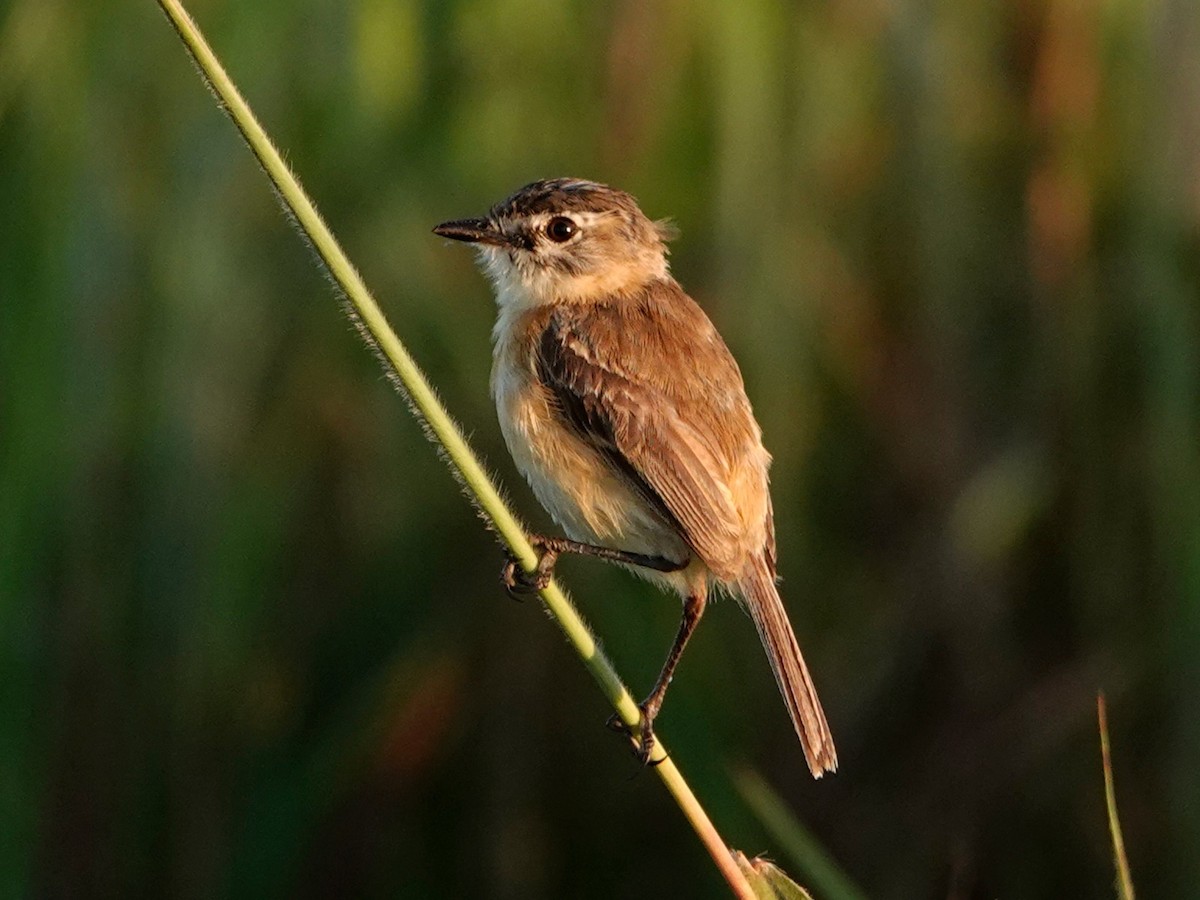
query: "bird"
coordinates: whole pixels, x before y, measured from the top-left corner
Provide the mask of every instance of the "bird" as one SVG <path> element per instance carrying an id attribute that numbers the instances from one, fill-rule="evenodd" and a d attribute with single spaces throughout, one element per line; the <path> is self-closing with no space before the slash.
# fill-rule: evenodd
<path id="1" fill-rule="evenodd" d="M 776 542 L 768 475 L 770 463 L 737 363 L 708 316 L 671 275 L 667 255 L 674 229 L 668 220 L 651 221 L 630 193 L 586 179 L 556 178 L 529 183 L 479 217 L 446 221 L 432 229 L 436 235 L 474 245 L 480 266 L 493 285 L 497 307 L 490 383 L 503 436 L 514 463 L 566 537 L 530 536 L 540 555 L 536 570 L 526 574 L 511 557 L 502 574 L 510 589 L 532 591 L 546 587 L 560 553 L 583 553 L 625 565 L 681 597 L 683 610 L 678 632 L 652 690 L 638 706 L 641 719 L 630 733 L 641 761 L 649 762 L 655 745 L 653 726 L 684 650 L 713 596 L 720 592 L 735 596 L 755 624 L 813 777 L 837 770 L 837 756 L 830 728 L 777 587 Z"/>

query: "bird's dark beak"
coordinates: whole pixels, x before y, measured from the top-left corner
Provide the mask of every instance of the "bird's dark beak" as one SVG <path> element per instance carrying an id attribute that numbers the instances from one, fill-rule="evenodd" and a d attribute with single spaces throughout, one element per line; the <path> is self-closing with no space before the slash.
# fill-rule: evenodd
<path id="1" fill-rule="evenodd" d="M 440 236 L 463 242 L 488 244 L 502 246 L 508 243 L 507 237 L 487 218 L 476 218 L 451 221 L 440 224 L 433 229 L 434 233 Z"/>

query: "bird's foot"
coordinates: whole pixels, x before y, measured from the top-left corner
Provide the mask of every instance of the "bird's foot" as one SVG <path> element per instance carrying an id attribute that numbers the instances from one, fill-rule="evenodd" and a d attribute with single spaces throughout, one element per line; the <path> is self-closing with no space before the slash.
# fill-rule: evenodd
<path id="1" fill-rule="evenodd" d="M 657 744 L 653 729 L 653 724 L 661 703 L 649 698 L 638 705 L 639 721 L 636 726 L 630 727 L 615 713 L 605 722 L 608 728 L 629 738 L 632 742 L 634 755 L 642 765 L 655 766 L 667 758 L 664 756 L 656 760 L 651 759 Z"/>
<path id="2" fill-rule="evenodd" d="M 530 535 L 529 540 L 539 555 L 538 562 L 533 571 L 526 571 L 521 561 L 509 551 L 499 579 L 510 595 L 519 600 L 545 589 L 552 579 L 554 567 L 561 551 L 555 546 L 554 540 L 537 535 Z"/>

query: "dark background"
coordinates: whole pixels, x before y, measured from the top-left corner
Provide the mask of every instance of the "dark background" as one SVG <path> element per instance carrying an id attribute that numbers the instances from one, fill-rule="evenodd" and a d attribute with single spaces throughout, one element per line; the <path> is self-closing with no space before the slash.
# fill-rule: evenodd
<path id="1" fill-rule="evenodd" d="M 1094 710 L 1097 689 L 1108 692 L 1118 793 L 1135 880 L 1145 897 L 1188 897 L 1200 881 L 1200 14 L 1194 0 L 972 4 L 944 0 L 658 3 L 205 0 L 192 10 L 446 401 L 533 526 L 550 527 L 504 453 L 487 387 L 493 302 L 468 253 L 428 233 L 438 221 L 477 213 L 530 179 L 570 173 L 631 190 L 652 217 L 675 217 L 674 272 L 716 321 L 739 359 L 771 452 L 784 591 L 839 743 L 840 774 L 812 783 L 751 625 L 731 602 L 711 610 L 681 668 L 659 729 L 728 841 L 749 853 L 767 852 L 826 898 L 806 856 L 771 833 L 737 791 L 735 773 L 755 770 L 867 897 L 1101 897 L 1114 895 Z M 351 328 L 229 122 L 218 112 L 156 4 L 10 0 L 0 10 L 0 887 L 4 896 L 722 897 L 726 890 L 676 807 L 604 727 L 604 700 L 536 602 L 512 603 L 496 585 L 500 553 Z M 678 604 L 622 572 L 570 559 L 561 572 L 636 694 L 649 687 L 675 629 Z"/>

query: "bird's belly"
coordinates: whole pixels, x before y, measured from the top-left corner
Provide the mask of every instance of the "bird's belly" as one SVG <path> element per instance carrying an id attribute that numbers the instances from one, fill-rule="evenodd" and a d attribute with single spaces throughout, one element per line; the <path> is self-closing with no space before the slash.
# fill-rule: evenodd
<path id="1" fill-rule="evenodd" d="M 556 416 L 535 383 L 529 382 L 519 386 L 495 385 L 500 424 L 511 456 L 543 506 L 572 539 L 630 552 L 666 558 L 681 563 L 690 559 L 691 551 L 677 531 L 619 475 L 605 459 Z"/>

